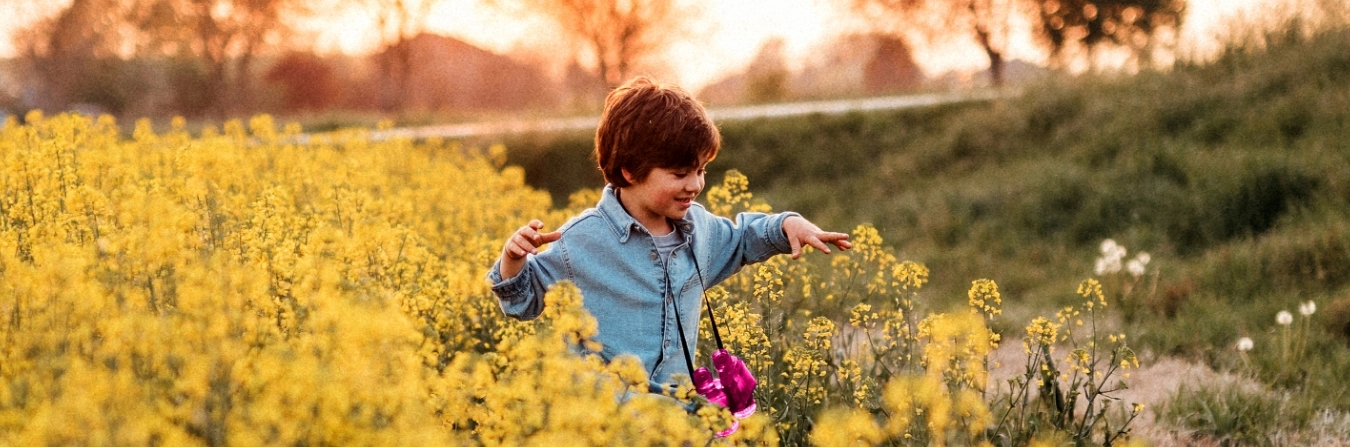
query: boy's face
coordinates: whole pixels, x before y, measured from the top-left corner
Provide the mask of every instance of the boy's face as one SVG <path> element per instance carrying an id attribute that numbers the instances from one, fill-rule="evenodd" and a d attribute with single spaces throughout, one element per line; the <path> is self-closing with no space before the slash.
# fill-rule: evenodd
<path id="1" fill-rule="evenodd" d="M 706 167 L 708 160 L 701 160 L 697 168 L 655 168 L 643 179 L 636 179 L 625 169 L 624 176 L 632 185 L 622 188 L 621 200 L 627 212 L 650 231 L 659 234 L 668 234 L 669 220 L 682 220 L 705 184 Z"/>

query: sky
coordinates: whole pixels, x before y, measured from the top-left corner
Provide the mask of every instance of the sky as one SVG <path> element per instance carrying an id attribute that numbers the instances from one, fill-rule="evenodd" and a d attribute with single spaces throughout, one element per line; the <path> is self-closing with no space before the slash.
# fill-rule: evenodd
<path id="1" fill-rule="evenodd" d="M 854 29 L 849 19 L 838 14 L 827 0 L 706 0 L 703 14 L 706 21 L 695 32 L 699 38 L 677 43 L 670 48 L 665 59 L 680 62 L 673 67 L 675 81 L 693 89 L 711 82 L 725 73 L 742 69 L 766 41 L 775 37 L 783 39 L 790 65 L 800 66 L 818 44 L 834 36 Z M 451 35 L 492 51 L 507 53 L 556 54 L 563 43 L 557 39 L 540 38 L 539 23 L 481 6 L 482 0 L 443 0 L 428 18 L 430 31 Z M 1194 51 L 1199 54 L 1217 47 L 1217 35 L 1223 33 L 1224 18 L 1250 10 L 1256 5 L 1272 0 L 1190 0 L 1186 27 L 1181 37 L 1185 51 Z M 321 52 L 358 54 L 372 50 L 375 44 L 369 18 L 356 11 L 336 11 L 333 17 L 300 25 L 316 34 L 313 48 Z M 979 70 L 987 63 L 977 48 L 954 45 L 916 51 L 916 58 L 930 75 L 949 70 Z M 30 8 L 9 16 L 16 19 L 0 22 L 0 57 L 12 57 L 16 53 L 8 35 L 43 12 Z M 1044 57 L 1027 38 L 1012 44 L 1011 58 L 1040 62 Z M 57 6 L 68 4 L 70 0 L 46 3 Z"/>
<path id="2" fill-rule="evenodd" d="M 740 68 L 752 58 L 766 41 L 774 37 L 783 38 L 789 55 L 803 56 L 816 43 L 839 29 L 829 24 L 842 22 L 822 0 L 703 0 L 702 21 L 691 31 L 700 38 L 675 43 L 665 59 L 682 62 L 676 68 L 680 83 L 699 85 L 706 83 L 729 69 Z M 566 43 L 555 39 L 538 39 L 540 27 L 552 26 L 534 19 L 526 19 L 483 6 L 481 0 L 441 0 L 428 19 L 430 31 L 451 35 L 492 51 L 555 54 L 560 49 L 551 46 Z M 375 44 L 367 37 L 369 27 L 367 18 L 358 12 L 350 11 L 336 21 L 345 25 L 322 30 L 315 43 L 316 49 L 322 52 L 338 50 L 349 54 L 369 52 Z"/>
<path id="3" fill-rule="evenodd" d="M 839 34 L 858 30 L 857 24 L 830 4 L 831 0 L 703 0 L 705 24 L 695 31 L 698 38 L 674 43 L 664 59 L 678 62 L 675 81 L 690 88 L 698 88 L 716 80 L 728 72 L 741 70 L 769 39 L 783 38 L 790 68 L 799 68 L 819 44 Z M 565 49 L 550 46 L 565 43 L 555 39 L 537 39 L 540 24 L 482 6 L 480 0 L 442 0 L 429 19 L 431 30 L 457 37 L 484 48 L 499 52 L 530 52 L 552 54 Z M 1188 51 L 1204 52 L 1217 48 L 1225 17 L 1243 13 L 1268 0 L 1189 0 L 1185 29 L 1181 38 Z M 985 69 L 987 62 L 979 48 L 968 42 L 916 50 L 916 57 L 929 75 L 952 70 L 971 71 Z M 323 32 L 315 44 L 319 51 L 368 52 L 373 45 L 363 32 L 352 31 L 365 27 L 359 14 L 352 13 L 341 28 L 347 32 Z M 1045 56 L 1028 35 L 1011 43 L 1011 58 L 1043 64 Z"/>

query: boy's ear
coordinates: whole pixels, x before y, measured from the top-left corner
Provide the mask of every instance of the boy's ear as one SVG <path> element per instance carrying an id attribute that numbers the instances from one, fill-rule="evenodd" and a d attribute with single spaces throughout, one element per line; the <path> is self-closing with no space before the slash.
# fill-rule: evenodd
<path id="1" fill-rule="evenodd" d="M 630 184 L 634 184 L 638 183 L 634 176 L 626 169 L 621 168 L 621 172 L 625 180 Z"/>

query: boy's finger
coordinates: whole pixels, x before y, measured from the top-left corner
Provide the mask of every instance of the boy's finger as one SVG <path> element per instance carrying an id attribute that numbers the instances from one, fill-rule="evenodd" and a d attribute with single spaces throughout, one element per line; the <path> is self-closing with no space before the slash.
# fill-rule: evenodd
<path id="1" fill-rule="evenodd" d="M 849 236 L 843 233 L 825 233 L 820 236 L 821 241 L 833 244 L 837 247 L 844 249 L 851 248 L 851 243 L 847 240 Z"/>
<path id="2" fill-rule="evenodd" d="M 521 234 L 519 238 L 514 238 L 511 242 L 514 247 L 514 251 L 518 251 L 521 256 L 531 251 L 533 247 L 529 242 L 528 237 Z"/>
<path id="3" fill-rule="evenodd" d="M 509 259 L 514 260 L 518 260 L 525 257 L 524 250 L 520 247 L 518 243 L 511 241 L 506 246 L 504 249 L 504 255 Z"/>
<path id="4" fill-rule="evenodd" d="M 831 252 L 827 243 L 819 238 L 814 238 L 808 241 L 811 245 L 826 254 L 830 254 Z"/>
<path id="5" fill-rule="evenodd" d="M 791 249 L 791 259 L 798 259 L 800 255 L 801 251 L 801 244 L 799 240 L 795 238 L 789 238 Z"/>
<path id="6" fill-rule="evenodd" d="M 531 223 L 519 229 L 516 234 L 522 238 L 523 240 L 531 243 L 537 245 L 538 233 L 533 221 Z"/>
<path id="7" fill-rule="evenodd" d="M 548 233 L 540 234 L 540 240 L 541 244 L 551 243 L 560 239 L 563 234 L 559 231 L 556 231 Z"/>

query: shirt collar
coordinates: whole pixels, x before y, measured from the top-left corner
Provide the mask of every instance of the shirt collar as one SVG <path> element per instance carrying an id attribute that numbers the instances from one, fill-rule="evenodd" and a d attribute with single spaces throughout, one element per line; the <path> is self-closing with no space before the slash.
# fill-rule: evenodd
<path id="1" fill-rule="evenodd" d="M 604 189 L 600 200 L 596 207 L 599 212 L 621 243 L 625 243 L 636 232 L 647 234 L 646 229 L 624 209 L 618 197 L 618 189 L 611 184 L 607 184 Z M 685 218 L 674 222 L 675 228 L 680 231 L 687 237 L 693 232 L 693 224 L 690 214 L 686 213 Z"/>

